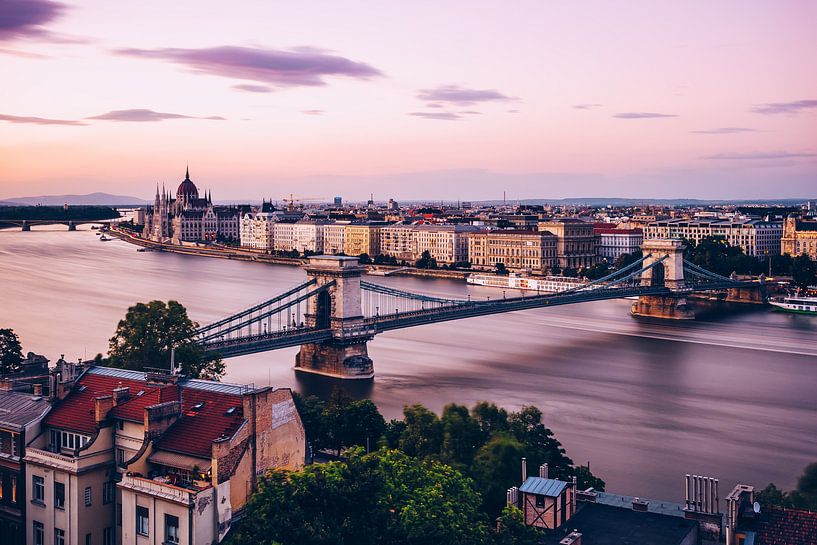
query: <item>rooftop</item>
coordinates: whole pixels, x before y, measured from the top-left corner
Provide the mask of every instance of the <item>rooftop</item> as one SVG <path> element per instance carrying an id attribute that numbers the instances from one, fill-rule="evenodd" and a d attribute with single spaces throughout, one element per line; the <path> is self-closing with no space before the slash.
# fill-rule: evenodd
<path id="1" fill-rule="evenodd" d="M 47 400 L 40 396 L 36 396 L 12 391 L 0 391 L 0 428 L 4 428 L 9 430 L 22 431 L 28 424 L 44 415 L 48 410 L 50 406 Z"/>
<path id="2" fill-rule="evenodd" d="M 581 504 L 575 515 L 571 518 L 559 529 L 546 535 L 541 543 L 545 545 L 555 545 L 573 530 L 578 530 L 582 535 L 582 542 L 588 545 L 613 545 L 646 544 L 676 545 L 684 542 L 691 532 L 696 532 L 699 524 L 695 521 L 648 512 L 638 512 L 628 509 L 595 503 Z"/>
<path id="3" fill-rule="evenodd" d="M 799 509 L 767 508 L 761 512 L 760 520 L 757 524 L 756 528 L 755 545 L 788 545 L 792 544 L 805 545 L 817 545 L 817 512 L 813 512 Z"/>
<path id="4" fill-rule="evenodd" d="M 569 483 L 557 480 L 538 477 L 528 477 L 518 490 L 521 492 L 552 497 L 556 497 L 560 495 L 564 489 Z"/>

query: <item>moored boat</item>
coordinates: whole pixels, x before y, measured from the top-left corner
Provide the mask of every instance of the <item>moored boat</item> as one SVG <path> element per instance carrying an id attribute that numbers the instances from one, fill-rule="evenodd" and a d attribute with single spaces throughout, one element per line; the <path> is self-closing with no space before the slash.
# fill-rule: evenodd
<path id="1" fill-rule="evenodd" d="M 770 301 L 769 303 L 774 306 L 778 310 L 788 312 L 817 315 L 817 297 L 805 297 L 789 296 L 791 297 L 786 297 L 781 301 Z"/>
<path id="2" fill-rule="evenodd" d="M 524 276 L 518 273 L 510 273 L 506 275 L 484 274 L 475 273 L 470 275 L 466 278 L 466 282 L 470 284 L 496 288 L 526 290 L 535 291 L 542 293 L 556 293 L 582 287 L 588 283 L 582 279 L 562 276 L 547 276 L 539 278 Z"/>

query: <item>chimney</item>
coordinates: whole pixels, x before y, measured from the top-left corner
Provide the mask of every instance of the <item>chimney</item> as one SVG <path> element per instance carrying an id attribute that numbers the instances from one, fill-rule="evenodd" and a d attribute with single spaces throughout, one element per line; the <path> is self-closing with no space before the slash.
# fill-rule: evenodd
<path id="1" fill-rule="evenodd" d="M 104 421 L 107 416 L 108 412 L 112 409 L 113 405 L 113 398 L 110 394 L 106 396 L 102 396 L 95 398 L 94 403 L 94 408 L 95 422 L 99 423 L 100 422 Z"/>
<path id="2" fill-rule="evenodd" d="M 548 477 L 548 465 L 549 464 L 545 463 L 540 466 L 539 470 L 539 474 L 540 478 L 547 479 Z"/>
<path id="3" fill-rule="evenodd" d="M 0 391 L 11 391 L 13 388 L 13 380 L 9 379 L 0 379 Z"/>
<path id="4" fill-rule="evenodd" d="M 581 545 L 582 541 L 582 534 L 578 530 L 574 530 L 559 542 L 559 545 Z"/>
<path id="5" fill-rule="evenodd" d="M 522 480 L 523 484 L 526 481 L 527 477 L 527 464 L 526 459 L 524 456 L 521 461 L 522 469 L 521 468 L 522 474 Z"/>
<path id="6" fill-rule="evenodd" d="M 632 502 L 632 507 L 633 511 L 642 512 L 647 512 L 648 510 L 649 502 L 640 498 L 636 497 Z"/>
<path id="7" fill-rule="evenodd" d="M 120 386 L 116 388 L 112 391 L 113 398 L 113 402 L 114 406 L 121 404 L 129 399 L 129 387 L 123 387 L 120 382 Z"/>
<path id="8" fill-rule="evenodd" d="M 36 396 L 42 396 L 42 390 L 43 392 L 42 384 L 40 383 L 36 383 L 34 384 L 33 385 L 33 395 Z"/>

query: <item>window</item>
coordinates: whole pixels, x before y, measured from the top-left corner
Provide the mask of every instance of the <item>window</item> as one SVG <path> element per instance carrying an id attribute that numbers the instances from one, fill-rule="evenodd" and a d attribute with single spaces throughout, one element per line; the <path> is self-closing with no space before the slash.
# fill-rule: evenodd
<path id="1" fill-rule="evenodd" d="M 539 495 L 535 495 L 535 498 L 536 508 L 544 508 L 545 504 L 544 496 Z"/>
<path id="2" fill-rule="evenodd" d="M 44 503 L 44 478 L 36 475 L 32 477 L 32 501 L 40 503 Z"/>
<path id="3" fill-rule="evenodd" d="M 44 545 L 44 526 L 41 522 L 33 521 L 33 541 L 34 545 Z"/>
<path id="4" fill-rule="evenodd" d="M 64 530 L 56 528 L 54 530 L 54 545 L 65 545 L 65 535 Z"/>
<path id="5" fill-rule="evenodd" d="M 103 484 L 103 504 L 108 504 L 112 503 L 114 499 L 115 485 L 113 481 L 108 481 Z"/>
<path id="6" fill-rule="evenodd" d="M 85 536 L 85 545 L 92 545 L 92 535 L 91 533 L 87 533 Z"/>
<path id="7" fill-rule="evenodd" d="M 149 535 L 149 512 L 148 508 L 137 506 L 136 509 L 136 533 L 140 535 L 147 536 Z"/>
<path id="8" fill-rule="evenodd" d="M 116 522 L 117 526 L 122 526 L 122 505 L 121 503 L 117 503 L 116 508 Z"/>
<path id="9" fill-rule="evenodd" d="M 178 517 L 169 514 L 165 514 L 165 543 L 172 544 L 179 544 L 179 521 Z"/>
<path id="10" fill-rule="evenodd" d="M 54 507 L 60 509 L 64 509 L 65 499 L 65 487 L 64 483 L 54 481 Z"/>
<path id="11" fill-rule="evenodd" d="M 106 527 L 103 531 L 103 545 L 114 545 L 113 540 L 113 528 L 111 527 Z"/>
<path id="12" fill-rule="evenodd" d="M 92 505 L 92 488 L 90 487 L 86 487 L 84 491 L 84 503 L 86 507 L 88 507 Z"/>
<path id="13" fill-rule="evenodd" d="M 124 465 L 125 455 L 125 450 L 121 448 L 117 448 L 116 450 L 116 454 L 117 462 L 119 465 Z"/>

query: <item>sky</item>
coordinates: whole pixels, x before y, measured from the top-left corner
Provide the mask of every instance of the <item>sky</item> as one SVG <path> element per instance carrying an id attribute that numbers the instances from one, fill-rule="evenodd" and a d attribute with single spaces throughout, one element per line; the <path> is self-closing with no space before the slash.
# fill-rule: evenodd
<path id="1" fill-rule="evenodd" d="M 102 192 L 152 199 L 157 182 L 174 191 L 189 162 L 191 178 L 217 200 L 279 199 L 292 193 L 305 199 L 362 199 L 373 193 L 376 199 L 497 199 L 603 197 L 751 199 L 817 197 L 817 2 L 808 0 L 674 1 L 372 1 L 312 2 L 183 0 L 165 1 L 0 0 L 0 199 L 33 195 Z"/>

